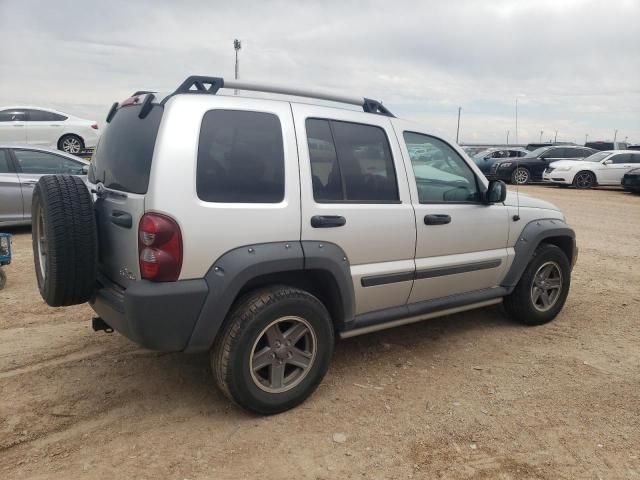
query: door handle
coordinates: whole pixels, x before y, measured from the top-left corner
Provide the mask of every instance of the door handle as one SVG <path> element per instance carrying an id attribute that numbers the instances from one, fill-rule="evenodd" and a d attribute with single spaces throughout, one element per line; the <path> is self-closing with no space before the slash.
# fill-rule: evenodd
<path id="1" fill-rule="evenodd" d="M 132 228 L 132 217 L 129 213 L 118 210 L 113 210 L 110 217 L 110 221 L 114 224 L 126 228 Z"/>
<path id="2" fill-rule="evenodd" d="M 425 225 L 440 225 L 449 224 L 451 221 L 451 217 L 446 214 L 428 214 L 430 215 L 425 215 L 424 220 Z"/>
<path id="3" fill-rule="evenodd" d="M 324 215 L 316 215 L 311 218 L 311 226 L 314 228 L 331 228 L 343 226 L 346 224 L 346 220 L 344 216 Z"/>
<path id="4" fill-rule="evenodd" d="M 27 180 L 22 182 L 22 185 L 34 187 L 37 183 L 37 180 Z"/>
<path id="5" fill-rule="evenodd" d="M 24 127 L 24 125 L 22 124 L 15 124 L 12 126 L 17 127 Z"/>

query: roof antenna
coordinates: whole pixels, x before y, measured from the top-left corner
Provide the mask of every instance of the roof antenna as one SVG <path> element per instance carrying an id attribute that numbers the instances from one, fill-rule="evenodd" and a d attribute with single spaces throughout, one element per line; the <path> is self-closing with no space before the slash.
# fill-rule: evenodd
<path id="1" fill-rule="evenodd" d="M 520 211 L 519 192 L 519 182 L 517 178 L 517 174 L 512 177 L 515 179 L 516 187 L 516 196 L 517 212 L 514 216 L 513 214 L 512 220 L 515 222 L 520 220 L 519 209 Z M 515 171 L 516 173 L 519 167 L 519 156 L 518 158 L 517 156 L 515 161 L 516 167 Z"/>

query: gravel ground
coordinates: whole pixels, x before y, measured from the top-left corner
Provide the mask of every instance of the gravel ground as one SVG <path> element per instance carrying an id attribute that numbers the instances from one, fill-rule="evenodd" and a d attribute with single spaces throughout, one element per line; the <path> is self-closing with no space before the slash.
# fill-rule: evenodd
<path id="1" fill-rule="evenodd" d="M 207 356 L 156 353 L 140 349 L 122 336 L 92 333 L 89 323 L 91 312 L 87 306 L 53 309 L 46 307 L 36 291 L 29 230 L 14 230 L 15 262 L 7 268 L 8 286 L 0 295 L 0 478 L 153 478 L 198 479 L 287 478 L 304 479 L 407 478 L 542 479 L 605 478 L 640 479 L 640 198 L 617 190 L 579 191 L 538 186 L 521 189 L 560 205 L 577 232 L 580 254 L 567 304 L 554 323 L 529 329 L 509 322 L 500 307 L 459 314 L 339 342 L 330 372 L 316 393 L 297 410 L 266 418 L 248 414 L 231 405 L 214 387 Z"/>

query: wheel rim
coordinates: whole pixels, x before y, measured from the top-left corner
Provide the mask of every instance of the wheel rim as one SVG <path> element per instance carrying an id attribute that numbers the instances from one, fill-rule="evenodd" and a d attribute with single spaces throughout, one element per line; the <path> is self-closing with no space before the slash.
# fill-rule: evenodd
<path id="1" fill-rule="evenodd" d="M 36 228 L 37 250 L 40 271 L 42 280 L 44 281 L 46 277 L 46 258 L 48 251 L 48 244 L 46 235 L 45 224 L 45 220 L 41 208 L 37 210 Z"/>
<path id="2" fill-rule="evenodd" d="M 556 262 L 550 261 L 540 266 L 534 275 L 531 290 L 531 298 L 534 308 L 541 312 L 549 311 L 557 302 L 561 294 L 563 281 L 561 269 Z"/>
<path id="3" fill-rule="evenodd" d="M 591 174 L 587 172 L 582 172 L 577 175 L 576 180 L 576 185 L 580 188 L 589 188 L 592 186 L 593 182 Z"/>
<path id="4" fill-rule="evenodd" d="M 514 178 L 516 182 L 516 183 L 521 184 L 527 183 L 529 175 L 527 170 L 523 169 L 518 169 L 515 171 Z"/>
<path id="5" fill-rule="evenodd" d="M 62 147 L 63 151 L 70 153 L 79 153 L 81 149 L 81 145 L 79 140 L 76 138 L 72 137 L 68 137 L 63 140 Z"/>
<path id="6" fill-rule="evenodd" d="M 305 319 L 294 316 L 287 316 L 276 319 L 263 329 L 254 344 L 250 356 L 250 372 L 255 385 L 262 390 L 271 393 L 282 393 L 292 389 L 304 379 L 314 364 L 317 350 L 317 341 L 315 333 L 311 326 Z"/>

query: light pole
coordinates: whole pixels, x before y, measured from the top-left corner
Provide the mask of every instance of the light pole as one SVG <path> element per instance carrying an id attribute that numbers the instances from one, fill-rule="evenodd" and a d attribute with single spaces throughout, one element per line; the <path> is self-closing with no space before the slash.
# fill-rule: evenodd
<path id="1" fill-rule="evenodd" d="M 615 143 L 616 142 L 618 130 L 616 129 L 614 133 L 614 138 L 613 142 Z"/>
<path id="2" fill-rule="evenodd" d="M 238 53 L 241 48 L 241 41 L 237 39 L 234 39 L 233 46 L 234 44 L 235 56 L 235 80 L 238 80 L 239 74 L 239 66 Z M 236 90 L 234 90 L 234 95 L 237 95 L 238 92 L 236 88 Z"/>
<path id="3" fill-rule="evenodd" d="M 456 143 L 459 143 L 459 137 L 460 125 L 461 107 L 459 107 L 458 110 L 457 128 L 456 139 Z"/>
<path id="4" fill-rule="evenodd" d="M 542 137 L 544 132 L 543 131 L 542 129 L 540 132 L 540 135 L 539 142 L 542 143 Z"/>
<path id="5" fill-rule="evenodd" d="M 516 95 L 515 108 L 515 143 L 518 144 L 518 98 Z"/>
<path id="6" fill-rule="evenodd" d="M 589 133 L 585 134 L 585 147 L 588 142 L 588 138 L 589 134 L 587 134 Z"/>
<path id="7" fill-rule="evenodd" d="M 507 131 L 506 144 L 509 145 L 509 136 L 510 132 L 508 129 Z"/>
<path id="8" fill-rule="evenodd" d="M 556 143 L 557 142 L 557 138 L 558 130 L 555 130 L 554 143 Z"/>

